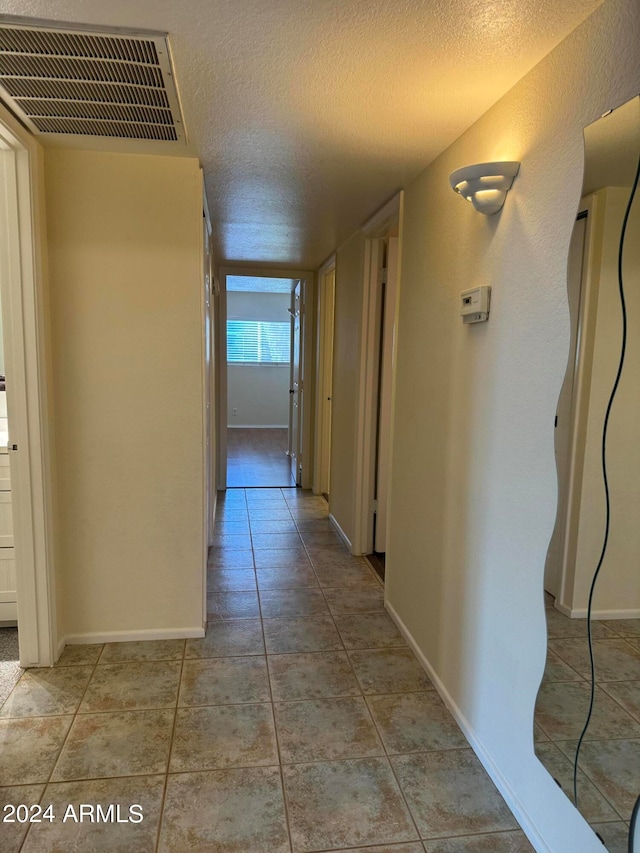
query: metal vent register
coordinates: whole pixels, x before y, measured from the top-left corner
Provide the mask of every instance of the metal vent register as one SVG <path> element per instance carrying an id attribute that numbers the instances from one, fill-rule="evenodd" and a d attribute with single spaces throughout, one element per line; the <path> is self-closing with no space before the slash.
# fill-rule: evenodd
<path id="1" fill-rule="evenodd" d="M 64 135 L 186 142 L 185 134 L 166 35 L 76 29 L 70 25 L 46 26 L 9 22 L 0 19 L 0 98 L 37 135 Z"/>

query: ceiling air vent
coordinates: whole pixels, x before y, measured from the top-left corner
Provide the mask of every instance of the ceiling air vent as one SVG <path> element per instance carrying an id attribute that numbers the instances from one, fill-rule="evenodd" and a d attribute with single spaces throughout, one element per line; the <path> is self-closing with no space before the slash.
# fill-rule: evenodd
<path id="1" fill-rule="evenodd" d="M 73 25 L 25 24 L 23 19 L 0 19 L 0 98 L 38 136 L 64 135 L 186 142 L 167 38 L 165 34 L 119 31 L 113 32 L 100 29 L 80 30 Z"/>

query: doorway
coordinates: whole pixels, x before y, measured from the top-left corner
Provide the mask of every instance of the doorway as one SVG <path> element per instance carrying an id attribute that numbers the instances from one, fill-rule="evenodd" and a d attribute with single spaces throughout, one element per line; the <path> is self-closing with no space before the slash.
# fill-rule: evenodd
<path id="1" fill-rule="evenodd" d="M 52 664 L 57 656 L 54 595 L 51 486 L 48 426 L 50 422 L 45 378 L 47 374 L 47 350 L 41 306 L 46 304 L 43 285 L 42 163 L 38 145 L 5 110 L 0 110 L 0 292 L 3 350 L 5 362 L 8 429 L 1 440 L 7 453 L 0 453 L 0 477 L 5 483 L 1 491 L 4 528 L 1 532 L 0 551 L 2 576 L 0 621 L 18 624 L 19 663 L 23 666 L 44 666 Z M 7 642 L 15 648 L 15 636 Z"/>
<path id="2" fill-rule="evenodd" d="M 299 314 L 295 313 L 295 301 L 299 299 L 299 283 L 291 279 L 231 275 L 226 279 L 227 313 L 226 327 L 227 335 L 226 360 L 227 368 L 227 488 L 290 487 L 296 485 L 295 472 L 297 449 L 297 417 L 292 417 L 291 409 L 298 410 L 299 332 Z M 291 382 L 296 373 L 295 385 Z"/>
<path id="3" fill-rule="evenodd" d="M 307 271 L 268 268 L 226 267 L 219 270 L 219 310 L 217 316 L 217 373 L 219 430 L 218 435 L 218 491 L 230 488 L 311 487 L 311 421 L 310 395 L 305 392 L 305 378 L 313 362 L 313 335 L 306 334 L 315 314 L 309 307 L 314 291 L 313 274 Z M 298 412 L 293 423 L 292 412 L 296 407 Z"/>

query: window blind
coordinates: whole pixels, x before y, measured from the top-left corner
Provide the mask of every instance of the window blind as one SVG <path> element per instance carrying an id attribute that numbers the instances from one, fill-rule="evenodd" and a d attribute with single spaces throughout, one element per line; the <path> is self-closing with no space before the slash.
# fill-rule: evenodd
<path id="1" fill-rule="evenodd" d="M 286 322 L 242 320 L 228 320 L 227 325 L 227 358 L 229 363 L 290 363 L 290 323 Z"/>

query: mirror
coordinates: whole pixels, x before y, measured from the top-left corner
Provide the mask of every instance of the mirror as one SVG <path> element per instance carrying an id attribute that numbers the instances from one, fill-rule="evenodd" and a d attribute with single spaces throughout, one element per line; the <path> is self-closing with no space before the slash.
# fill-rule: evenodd
<path id="1" fill-rule="evenodd" d="M 640 98 L 635 98 L 585 129 L 585 168 L 582 197 L 570 247 L 568 266 L 568 292 L 571 323 L 570 353 L 556 416 L 555 447 L 558 476 L 558 513 L 545 567 L 545 599 L 548 635 L 548 657 L 535 708 L 535 747 L 537 756 L 565 793 L 575 804 L 611 853 L 627 853 L 632 815 L 640 790 L 640 190 L 636 191 L 640 146 Z M 623 286 L 626 327 L 624 363 L 614 392 L 625 337 L 620 278 Z M 609 512 L 603 473 L 603 429 L 606 434 L 605 464 L 609 499 Z M 592 657 L 595 680 L 592 686 Z"/>

